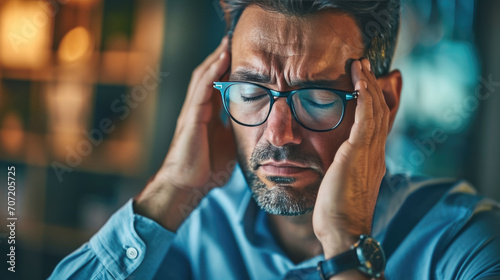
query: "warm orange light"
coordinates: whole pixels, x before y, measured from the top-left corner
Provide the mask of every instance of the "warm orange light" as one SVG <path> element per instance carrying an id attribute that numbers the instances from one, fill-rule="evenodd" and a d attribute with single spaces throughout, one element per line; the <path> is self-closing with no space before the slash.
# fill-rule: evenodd
<path id="1" fill-rule="evenodd" d="M 18 114 L 13 112 L 10 112 L 4 117 L 0 124 L 0 142 L 5 149 L 5 152 L 11 155 L 19 155 L 23 147 L 25 133 L 24 132 L 22 122 Z"/>
<path id="2" fill-rule="evenodd" d="M 63 38 L 60 45 L 58 52 L 58 56 L 61 61 L 68 62 L 72 62 L 81 59 L 87 58 L 90 52 L 91 46 L 91 38 L 90 34 L 86 28 L 82 27 L 76 27 L 69 31 Z"/>
<path id="3" fill-rule="evenodd" d="M 90 102 L 92 100 L 91 89 L 86 85 L 80 83 L 67 81 L 61 81 L 54 85 L 49 85 L 47 89 L 48 124 L 48 128 L 53 137 L 51 140 L 52 148 L 56 157 L 64 157 L 67 152 L 66 147 L 75 147 L 79 140 L 84 137 L 81 132 L 87 125 Z"/>
<path id="4" fill-rule="evenodd" d="M 43 2 L 35 1 L 10 1 L 4 4 L 0 13 L 0 62 L 2 66 L 14 68 L 27 69 L 33 69 L 43 67 L 48 60 L 50 44 L 51 29 L 53 18 L 47 11 L 46 6 Z"/>

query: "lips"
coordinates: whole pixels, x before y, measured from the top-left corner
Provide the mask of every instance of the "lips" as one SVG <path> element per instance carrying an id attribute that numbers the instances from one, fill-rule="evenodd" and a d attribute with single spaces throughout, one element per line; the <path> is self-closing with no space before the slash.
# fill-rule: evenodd
<path id="1" fill-rule="evenodd" d="M 311 168 L 305 165 L 296 162 L 286 161 L 282 161 L 278 162 L 274 161 L 267 161 L 260 165 L 259 168 L 260 169 L 269 176 L 291 176 L 299 174 L 307 171 L 311 171 Z"/>

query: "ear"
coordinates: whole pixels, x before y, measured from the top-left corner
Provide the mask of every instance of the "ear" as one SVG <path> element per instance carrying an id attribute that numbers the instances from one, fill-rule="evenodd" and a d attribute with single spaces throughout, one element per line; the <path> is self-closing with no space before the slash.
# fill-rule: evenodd
<path id="1" fill-rule="evenodd" d="M 402 78 L 400 70 L 394 70 L 388 74 L 378 78 L 377 81 L 384 95 L 385 101 L 390 111 L 389 132 L 391 131 L 397 112 L 399 107 L 402 87 Z"/>

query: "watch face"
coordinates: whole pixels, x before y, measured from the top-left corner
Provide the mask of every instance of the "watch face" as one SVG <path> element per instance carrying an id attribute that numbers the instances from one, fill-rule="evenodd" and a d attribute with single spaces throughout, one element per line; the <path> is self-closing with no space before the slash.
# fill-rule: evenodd
<path id="1" fill-rule="evenodd" d="M 374 239 L 370 237 L 366 236 L 362 236 L 359 243 L 357 250 L 358 257 L 360 261 L 362 267 L 361 268 L 365 273 L 372 277 L 379 277 L 383 271 L 385 267 L 385 256 L 383 251 L 379 243 Z"/>

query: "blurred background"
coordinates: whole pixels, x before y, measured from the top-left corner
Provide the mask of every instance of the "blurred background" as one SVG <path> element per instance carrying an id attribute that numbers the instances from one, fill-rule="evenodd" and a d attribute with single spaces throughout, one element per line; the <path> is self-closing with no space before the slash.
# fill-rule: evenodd
<path id="1" fill-rule="evenodd" d="M 224 19 L 217 0 L 58 0 L 35 1 L 19 0 L 0 0 L 0 193 L 2 223 L 7 224 L 7 166 L 16 166 L 16 274 L 7 272 L 7 227 L 0 226 L 0 279 L 45 279 L 61 259 L 89 239 L 122 204 L 139 192 L 161 164 L 168 148 L 192 71 L 218 44 L 224 33 Z M 400 111 L 387 146 L 388 164 L 393 172 L 420 173 L 432 176 L 465 178 L 476 186 L 480 193 L 500 200 L 500 109 L 500 37 L 497 29 L 500 25 L 500 0 L 414 0 L 404 1 L 400 39 L 394 67 L 402 70 L 404 84 Z"/>

